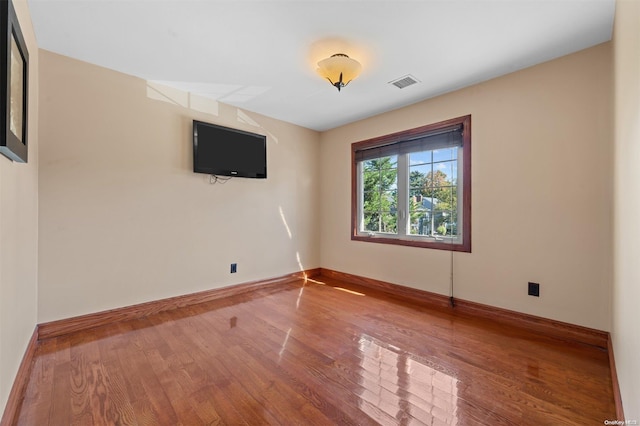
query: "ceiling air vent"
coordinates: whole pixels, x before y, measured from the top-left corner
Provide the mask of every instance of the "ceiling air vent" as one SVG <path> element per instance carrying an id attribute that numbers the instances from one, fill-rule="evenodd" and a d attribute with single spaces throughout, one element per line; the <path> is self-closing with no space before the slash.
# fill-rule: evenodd
<path id="1" fill-rule="evenodd" d="M 409 75 L 404 76 L 389 82 L 389 84 L 391 84 L 399 88 L 400 89 L 410 86 L 419 82 L 420 81 L 413 76 L 409 74 Z"/>

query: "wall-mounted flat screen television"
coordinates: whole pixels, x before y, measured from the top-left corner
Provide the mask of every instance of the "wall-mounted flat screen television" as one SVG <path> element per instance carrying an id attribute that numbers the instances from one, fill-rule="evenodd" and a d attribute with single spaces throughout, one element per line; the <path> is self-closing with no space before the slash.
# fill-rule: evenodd
<path id="1" fill-rule="evenodd" d="M 193 125 L 193 138 L 194 172 L 220 176 L 244 177 L 249 178 L 267 178 L 266 136 L 194 120 Z"/>

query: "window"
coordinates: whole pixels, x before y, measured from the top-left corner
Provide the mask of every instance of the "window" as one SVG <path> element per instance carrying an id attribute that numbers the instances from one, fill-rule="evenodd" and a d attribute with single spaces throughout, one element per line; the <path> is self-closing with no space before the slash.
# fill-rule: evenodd
<path id="1" fill-rule="evenodd" d="M 352 240 L 471 252 L 471 116 L 465 116 L 352 144 Z"/>

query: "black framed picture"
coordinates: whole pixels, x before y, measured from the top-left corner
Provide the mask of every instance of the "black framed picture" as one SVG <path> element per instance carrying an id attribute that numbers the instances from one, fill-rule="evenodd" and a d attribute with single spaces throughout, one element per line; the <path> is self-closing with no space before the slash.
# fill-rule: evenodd
<path id="1" fill-rule="evenodd" d="M 1 122 L 0 129 L 0 153 L 14 161 L 26 163 L 28 151 L 27 123 L 28 113 L 28 53 L 15 11 L 11 0 L 0 0 L 0 17 L 2 32 L 0 36 L 0 101 L 0 118 Z"/>

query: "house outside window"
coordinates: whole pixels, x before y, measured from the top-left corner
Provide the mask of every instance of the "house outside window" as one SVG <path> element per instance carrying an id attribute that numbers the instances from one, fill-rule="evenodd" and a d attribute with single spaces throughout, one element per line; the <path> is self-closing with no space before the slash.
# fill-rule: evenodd
<path id="1" fill-rule="evenodd" d="M 352 144 L 352 240 L 469 252 L 471 251 L 471 116 L 465 116 Z"/>

